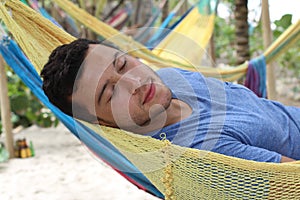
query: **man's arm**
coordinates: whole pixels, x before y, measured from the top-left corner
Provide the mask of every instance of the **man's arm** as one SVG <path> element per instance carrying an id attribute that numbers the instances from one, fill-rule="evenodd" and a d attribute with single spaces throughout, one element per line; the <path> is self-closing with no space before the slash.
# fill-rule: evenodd
<path id="1" fill-rule="evenodd" d="M 293 159 L 285 156 L 281 156 L 281 162 L 280 160 L 281 163 L 290 162 L 297 161 Z"/>
<path id="2" fill-rule="evenodd" d="M 218 142 L 216 142 L 211 150 L 211 151 L 223 154 L 248 160 L 252 160 L 262 162 L 273 162 L 278 163 L 283 162 L 294 161 L 290 158 L 286 157 L 283 156 L 279 153 L 265 149 L 258 147 L 247 145 L 242 143 L 234 138 L 223 135 L 221 135 Z"/>

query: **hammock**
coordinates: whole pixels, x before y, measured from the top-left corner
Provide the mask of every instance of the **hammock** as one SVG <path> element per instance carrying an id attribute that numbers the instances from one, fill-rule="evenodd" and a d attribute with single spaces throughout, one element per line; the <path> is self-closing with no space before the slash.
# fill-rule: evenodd
<path id="1" fill-rule="evenodd" d="M 148 38 L 148 36 L 149 38 L 152 31 L 152 28 L 157 20 L 161 14 L 161 11 L 163 7 L 167 1 L 168 0 L 164 0 L 156 7 L 154 6 L 152 15 L 147 22 L 142 26 L 144 27 L 138 28 L 137 33 L 135 33 L 133 38 L 137 41 L 141 43 L 143 43 L 147 42 Z"/>
<path id="2" fill-rule="evenodd" d="M 29 3 L 31 4 L 27 6 L 29 6 L 33 9 L 40 13 L 40 14 L 46 18 L 51 21 L 58 26 L 60 26 L 62 28 L 59 23 L 57 23 L 55 19 L 42 7 L 39 6 L 37 0 L 32 0 L 29 2 L 24 3 L 27 5 Z"/>
<path id="3" fill-rule="evenodd" d="M 162 193 L 165 199 L 283 199 L 297 199 L 300 195 L 300 166 L 296 163 L 288 163 L 280 164 L 255 162 L 226 156 L 210 152 L 187 148 L 171 144 L 166 140 L 159 140 L 126 132 L 121 130 L 98 126 L 89 124 L 85 122 L 80 123 L 64 115 L 50 103 L 50 107 L 56 110 L 56 115 L 62 114 L 60 119 L 63 121 L 70 119 L 70 126 L 74 125 L 75 128 L 69 128 L 73 133 L 99 156 L 106 156 L 105 161 L 115 163 L 121 162 L 122 174 L 136 175 L 136 172 L 143 172 L 144 176 L 134 181 L 139 184 L 145 187 L 148 179 L 153 185 L 152 189 L 152 193 L 162 198 Z M 48 57 L 55 46 L 72 41 L 74 38 L 63 31 L 28 8 L 18 1 L 10 0 L 0 6 L 0 16 L 8 28 L 12 33 L 30 60 L 33 61 L 35 68 L 38 71 Z M 28 80 L 31 74 L 37 76 L 37 73 L 29 70 L 28 74 L 24 75 L 24 79 Z M 116 155 L 122 155 L 119 160 L 115 160 L 109 161 L 110 157 Z M 6 6 L 12 12 L 13 20 L 7 11 Z M 40 83 L 33 81 L 32 85 L 42 84 L 39 78 Z M 20 75 L 28 72 L 21 69 Z M 26 23 L 30 21 L 30 28 Z M 101 137 L 107 139 L 102 141 Z"/>
<path id="4" fill-rule="evenodd" d="M 199 71 L 206 76 L 218 78 L 227 81 L 234 81 L 244 77 L 247 72 L 248 64 L 247 62 L 239 66 L 234 67 L 220 68 L 203 67 L 203 66 L 181 63 L 175 60 L 172 60 L 158 56 L 149 50 L 144 46 L 136 42 L 132 38 L 122 34 L 116 30 L 92 16 L 68 0 L 54 0 L 54 2 L 67 12 L 73 18 L 77 20 L 87 27 L 116 45 L 122 50 L 147 62 L 151 66 L 169 67 L 170 66 L 181 68 L 194 71 Z M 264 54 L 267 63 L 272 61 L 279 55 L 292 45 L 300 38 L 300 20 L 292 26 L 265 51 Z M 211 5 L 209 0 L 203 0 L 203 3 L 198 4 L 198 7 L 202 13 L 215 7 Z"/>
<path id="5" fill-rule="evenodd" d="M 193 8 L 195 6 L 193 6 L 184 13 L 174 24 L 170 25 L 171 20 L 175 17 L 176 13 L 181 5 L 180 3 L 184 3 L 184 0 L 180 1 L 177 6 L 173 9 L 162 23 L 158 29 L 151 38 L 147 41 L 146 46 L 150 49 L 152 49 L 159 44 L 162 39 L 172 30 L 184 19 Z"/>
<path id="6" fill-rule="evenodd" d="M 107 39 L 123 47 L 123 42 L 128 42 L 123 50 L 131 54 L 144 59 L 147 64 L 155 68 L 159 63 L 160 67 L 168 66 L 172 66 L 201 72 L 205 75 L 221 79 L 225 81 L 234 81 L 239 79 L 247 74 L 245 86 L 252 90 L 260 97 L 267 97 L 266 90 L 266 64 L 275 59 L 276 57 L 300 38 L 300 28 L 299 21 L 283 34 L 274 44 L 269 47 L 261 58 L 256 61 L 246 62 L 238 67 L 228 67 L 224 69 L 217 68 L 208 68 L 201 67 L 201 57 L 212 33 L 213 29 L 213 23 L 218 2 L 217 0 L 203 0 L 199 2 L 186 13 L 182 20 L 175 24 L 170 31 L 166 31 L 167 37 L 163 39 L 155 49 L 151 52 L 144 52 L 142 48 L 146 48 L 122 34 L 116 35 L 110 35 Z M 72 3 L 66 7 L 68 1 L 64 0 L 54 0 L 64 9 L 77 19 L 100 35 L 105 34 L 104 30 L 112 33 L 117 34 L 113 28 L 106 26 L 101 21 L 92 21 L 98 24 L 96 29 L 86 21 L 87 17 L 91 21 L 96 19 L 84 11 L 79 9 Z M 81 15 L 75 15 L 74 10 L 81 13 Z M 82 19 L 82 14 L 87 15 Z M 170 34 L 167 33 L 174 29 Z M 69 6 L 73 6 L 71 10 Z M 153 61 L 155 65 L 152 65 Z"/>
<path id="7" fill-rule="evenodd" d="M 201 66 L 202 57 L 205 52 L 206 46 L 209 41 L 213 31 L 215 14 L 217 3 L 215 0 L 209 1 L 199 1 L 198 3 L 184 18 L 152 51 L 155 54 L 161 57 L 175 61 L 186 65 L 191 64 L 194 66 Z M 212 3 L 214 3 L 214 7 L 210 7 Z M 190 51 L 191 48 L 194 51 Z"/>
<path id="8" fill-rule="evenodd" d="M 202 67 L 198 65 L 193 65 L 185 60 L 185 63 L 181 63 L 176 60 L 164 58 L 159 56 L 155 54 L 146 47 L 135 41 L 132 38 L 120 33 L 120 32 L 97 19 L 78 7 L 78 6 L 67 0 L 54 0 L 55 3 L 64 10 L 71 16 L 96 33 L 111 42 L 115 44 L 122 50 L 126 52 L 147 62 L 148 65 L 154 66 L 167 67 L 172 66 L 185 69 L 202 72 L 204 75 L 224 79 L 222 80 L 231 81 L 236 80 L 242 77 L 246 74 L 247 69 L 247 65 L 242 65 L 237 67 L 226 69 L 219 69 L 208 67 Z M 198 12 L 196 9 L 194 12 Z"/>
<path id="9" fill-rule="evenodd" d="M 130 17 L 130 16 L 132 12 L 132 5 L 128 4 L 125 4 L 125 8 L 123 8 L 116 13 L 117 14 L 113 16 L 109 19 L 108 19 L 106 23 L 115 28 L 119 30 L 121 30 L 124 26 Z"/>

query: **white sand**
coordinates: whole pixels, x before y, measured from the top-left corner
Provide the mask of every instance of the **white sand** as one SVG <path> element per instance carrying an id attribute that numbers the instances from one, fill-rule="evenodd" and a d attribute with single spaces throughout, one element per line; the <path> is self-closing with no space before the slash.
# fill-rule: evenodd
<path id="1" fill-rule="evenodd" d="M 12 159 L 5 163 L 0 163 L 0 199 L 3 200 L 100 200 L 156 200 L 159 199 L 137 188 L 116 172 L 93 156 L 81 142 L 66 129 L 62 124 L 55 128 L 50 128 L 44 129 L 34 126 L 23 130 L 22 132 L 15 135 L 15 139 L 26 137 L 28 144 L 31 139 L 35 148 L 35 157 L 23 159 Z M 2 142 L 5 139 L 1 138 Z"/>

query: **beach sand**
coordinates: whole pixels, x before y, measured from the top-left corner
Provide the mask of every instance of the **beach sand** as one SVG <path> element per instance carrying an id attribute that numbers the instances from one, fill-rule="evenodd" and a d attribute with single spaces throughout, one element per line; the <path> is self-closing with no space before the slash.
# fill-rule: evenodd
<path id="1" fill-rule="evenodd" d="M 159 199 L 139 189 L 97 158 L 74 136 L 62 125 L 55 128 L 41 128 L 34 126 L 23 130 L 15 135 L 13 139 L 26 138 L 27 142 L 32 141 L 35 149 L 35 156 L 30 158 L 20 159 L 16 158 L 4 163 L 0 163 L 0 199 L 3 200 L 100 200 L 157 200 Z M 2 136 L 1 141 L 5 141 Z"/>

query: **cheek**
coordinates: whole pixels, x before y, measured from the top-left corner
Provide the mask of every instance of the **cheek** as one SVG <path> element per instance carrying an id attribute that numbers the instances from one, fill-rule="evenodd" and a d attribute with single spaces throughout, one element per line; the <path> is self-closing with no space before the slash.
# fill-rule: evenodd
<path id="1" fill-rule="evenodd" d="M 156 99 L 156 103 L 157 103 L 163 106 L 168 105 L 172 98 L 172 95 L 169 89 L 166 87 L 162 85 L 158 84 L 157 86 Z"/>
<path id="2" fill-rule="evenodd" d="M 96 115 L 101 118 L 108 121 L 109 120 L 111 120 L 113 115 L 112 116 L 112 111 L 111 106 L 103 106 L 99 107 L 100 106 L 96 107 Z"/>
<path id="3" fill-rule="evenodd" d="M 138 102 L 136 97 L 131 97 L 127 105 L 128 109 L 129 108 L 128 110 L 130 114 L 130 115 L 134 115 L 140 112 L 141 112 L 141 107 L 138 106 L 140 105 L 136 102 Z"/>
<path id="4" fill-rule="evenodd" d="M 114 117 L 123 119 L 130 118 L 131 115 L 135 115 L 138 110 L 137 102 L 135 98 L 121 95 L 113 99 L 110 105 L 110 110 Z"/>

